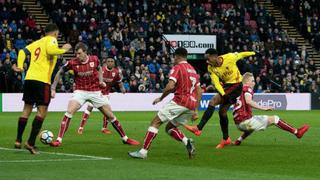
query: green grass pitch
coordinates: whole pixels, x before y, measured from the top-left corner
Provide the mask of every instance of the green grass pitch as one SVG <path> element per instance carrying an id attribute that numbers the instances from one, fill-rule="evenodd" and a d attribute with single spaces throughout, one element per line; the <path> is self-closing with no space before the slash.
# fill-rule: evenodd
<path id="1" fill-rule="evenodd" d="M 187 157 L 187 153 L 183 144 L 174 140 L 164 132 L 164 126 L 160 128 L 159 134 L 151 146 L 147 160 L 130 159 L 126 152 L 138 149 L 142 146 L 135 147 L 122 144 L 121 140 L 111 125 L 112 135 L 105 135 L 100 132 L 102 121 L 102 115 L 97 112 L 93 112 L 87 123 L 83 135 L 78 135 L 77 131 L 82 113 L 77 113 L 72 120 L 70 128 L 66 134 L 61 147 L 55 148 L 44 145 L 37 139 L 37 145 L 42 153 L 35 156 L 24 150 L 18 151 L 12 150 L 16 134 L 17 120 L 20 113 L 0 113 L 0 179 L 113 179 L 193 179 L 267 179 L 320 179 L 320 111 L 275 111 L 267 113 L 268 115 L 276 114 L 296 127 L 308 123 L 311 127 L 303 138 L 299 140 L 294 136 L 275 127 L 271 127 L 265 131 L 255 133 L 238 147 L 228 146 L 221 150 L 214 149 L 221 138 L 221 134 L 216 111 L 213 117 L 208 123 L 200 137 L 196 137 L 181 127 L 187 136 L 194 139 L 197 153 L 195 158 L 190 161 Z M 156 112 L 115 112 L 116 115 L 122 124 L 129 137 L 134 138 L 142 142 L 147 129 Z M 51 130 L 57 136 L 61 119 L 64 113 L 60 113 L 49 113 L 43 125 L 43 129 Z M 229 127 L 230 135 L 233 140 L 238 137 L 240 133 L 236 128 L 229 112 Z M 31 115 L 24 136 L 24 142 L 29 135 L 34 114 Z M 265 112 L 257 111 L 256 114 L 266 114 Z M 103 159 L 107 157 L 112 160 Z"/>

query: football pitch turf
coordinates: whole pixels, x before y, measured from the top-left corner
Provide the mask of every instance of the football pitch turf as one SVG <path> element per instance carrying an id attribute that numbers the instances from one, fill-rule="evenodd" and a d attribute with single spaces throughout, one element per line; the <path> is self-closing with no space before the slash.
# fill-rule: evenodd
<path id="1" fill-rule="evenodd" d="M 186 136 L 195 139 L 196 155 L 194 159 L 188 159 L 186 150 L 183 144 L 174 140 L 164 132 L 164 126 L 160 128 L 159 133 L 152 145 L 146 160 L 131 159 L 126 153 L 138 149 L 142 146 L 132 146 L 124 145 L 113 127 L 109 125 L 112 135 L 101 134 L 102 116 L 99 112 L 93 112 L 85 127 L 83 135 L 78 135 L 77 131 L 82 113 L 77 113 L 74 117 L 64 139 L 61 147 L 55 148 L 42 144 L 37 138 L 37 145 L 41 153 L 37 155 L 32 155 L 26 150 L 14 150 L 13 146 L 16 136 L 17 120 L 20 113 L 0 113 L 0 179 L 127 179 L 208 179 L 289 179 L 320 179 L 320 111 L 279 111 L 267 112 L 257 111 L 256 114 L 276 114 L 297 128 L 307 122 L 311 127 L 302 139 L 298 139 L 294 136 L 273 126 L 265 131 L 255 133 L 247 139 L 239 146 L 227 146 L 223 149 L 215 149 L 221 138 L 221 132 L 218 123 L 218 116 L 216 112 L 203 131 L 201 136 L 197 137 L 181 127 Z M 128 136 L 138 140 L 142 143 L 146 131 L 156 112 L 115 112 Z M 57 136 L 61 119 L 64 113 L 54 113 L 50 112 L 43 125 L 43 129 L 51 130 Z M 229 129 L 230 135 L 233 140 L 240 136 L 240 131 L 237 130 L 229 112 Z M 32 114 L 23 137 L 24 142 L 29 135 L 34 114 Z"/>

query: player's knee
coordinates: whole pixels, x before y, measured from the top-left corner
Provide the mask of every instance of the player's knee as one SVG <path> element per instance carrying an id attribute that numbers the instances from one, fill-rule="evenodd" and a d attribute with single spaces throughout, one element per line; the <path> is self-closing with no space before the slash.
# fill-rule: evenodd
<path id="1" fill-rule="evenodd" d="M 37 114 L 37 116 L 43 118 L 44 119 L 46 117 L 47 113 L 46 111 L 38 111 Z"/>
<path id="2" fill-rule="evenodd" d="M 117 119 L 113 114 L 112 117 L 107 117 L 106 120 L 110 122 L 113 122 L 117 120 Z"/>
<path id="3" fill-rule="evenodd" d="M 166 133 L 168 133 L 170 135 L 173 129 L 177 127 L 170 122 L 169 121 L 165 128 Z"/>
<path id="4" fill-rule="evenodd" d="M 165 129 L 166 133 L 170 135 L 172 130 L 172 128 L 170 128 L 166 127 Z"/>
<path id="5" fill-rule="evenodd" d="M 209 105 L 214 106 L 216 106 L 220 104 L 220 101 L 218 99 L 214 98 L 209 101 Z"/>
<path id="6" fill-rule="evenodd" d="M 280 118 L 280 117 L 276 115 L 272 116 L 274 117 L 274 123 L 277 124 L 279 122 Z"/>
<path id="7" fill-rule="evenodd" d="M 210 106 L 216 106 L 217 105 L 214 100 L 210 100 L 209 103 Z"/>
<path id="8" fill-rule="evenodd" d="M 73 116 L 73 114 L 70 114 L 68 111 L 67 113 L 66 111 L 65 116 L 71 119 Z"/>
<path id="9" fill-rule="evenodd" d="M 91 112 L 93 110 L 93 106 L 89 105 L 88 104 L 87 110 Z"/>
<path id="10" fill-rule="evenodd" d="M 42 113 L 38 112 L 36 116 L 40 117 L 44 119 L 46 117 L 46 113 Z"/>
<path id="11" fill-rule="evenodd" d="M 111 112 L 110 114 L 104 115 L 108 118 L 106 119 L 109 120 L 111 122 L 117 119 L 116 118 Z"/>
<path id="12" fill-rule="evenodd" d="M 227 111 L 225 110 L 221 110 L 220 108 L 219 112 L 219 116 L 222 117 L 227 117 Z"/>
<path id="13" fill-rule="evenodd" d="M 160 127 L 162 123 L 160 118 L 157 116 L 152 120 L 152 121 L 150 125 L 151 126 L 156 127 L 154 128 L 159 128 Z"/>

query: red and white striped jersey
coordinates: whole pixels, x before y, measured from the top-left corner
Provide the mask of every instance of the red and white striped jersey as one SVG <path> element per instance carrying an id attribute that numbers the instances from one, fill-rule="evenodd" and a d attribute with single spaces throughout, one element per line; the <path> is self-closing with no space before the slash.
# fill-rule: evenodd
<path id="1" fill-rule="evenodd" d="M 100 63 L 99 64 L 99 60 L 97 56 L 88 56 L 88 60 L 87 61 L 83 63 L 79 60 L 76 58 L 69 60 L 64 66 L 64 71 L 73 70 L 74 72 L 75 77 L 75 81 L 76 87 L 75 85 L 75 90 L 94 91 L 101 91 L 101 87 L 100 87 L 98 74 L 99 74 L 98 68 Z"/>
<path id="2" fill-rule="evenodd" d="M 245 96 L 246 94 L 250 94 L 252 97 L 254 94 L 254 92 L 251 87 L 247 86 L 243 86 L 241 95 L 238 97 L 237 101 L 234 105 L 233 115 L 235 123 L 238 124 L 239 124 L 244 121 L 251 118 L 252 116 L 252 107 L 246 103 Z"/>
<path id="3" fill-rule="evenodd" d="M 195 110 L 197 103 L 196 90 L 196 86 L 200 86 L 199 77 L 199 76 L 195 70 L 190 64 L 185 61 L 183 61 L 171 68 L 169 80 L 170 79 L 176 82 L 176 84 L 173 101 L 179 105 L 183 106 L 191 110 Z"/>
<path id="4" fill-rule="evenodd" d="M 109 70 L 106 65 L 104 68 L 103 66 L 103 79 L 106 84 L 106 87 L 102 88 L 102 94 L 104 95 L 108 95 L 110 93 L 112 86 L 116 83 L 118 83 L 122 81 L 122 75 L 121 71 L 117 68 L 113 68 L 110 70 Z"/>

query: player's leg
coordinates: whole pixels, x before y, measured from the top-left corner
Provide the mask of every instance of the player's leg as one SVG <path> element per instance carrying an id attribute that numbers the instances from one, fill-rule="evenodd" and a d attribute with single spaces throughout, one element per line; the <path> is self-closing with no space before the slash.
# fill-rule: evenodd
<path id="1" fill-rule="evenodd" d="M 198 136 L 200 135 L 202 130 L 208 121 L 212 116 L 214 112 L 215 108 L 215 106 L 221 104 L 222 100 L 222 98 L 220 94 L 217 94 L 210 100 L 208 108 L 207 108 L 202 117 L 198 125 L 197 126 L 193 126 L 185 125 L 184 127 L 191 132 Z"/>
<path id="2" fill-rule="evenodd" d="M 174 121 L 169 121 L 166 126 L 166 131 L 170 136 L 178 141 L 183 142 L 183 143 L 186 147 L 188 152 L 189 158 L 192 158 L 195 153 L 195 147 L 193 145 L 193 140 L 189 138 L 186 137 L 183 132 L 180 131 L 177 127 L 177 125 L 175 125 Z"/>
<path id="3" fill-rule="evenodd" d="M 156 116 L 155 116 L 150 125 L 145 135 L 143 146 L 140 150 L 132 152 L 129 152 L 128 154 L 130 157 L 144 159 L 147 157 L 147 154 L 152 142 L 158 134 L 159 128 L 163 122 L 161 120 L 158 115 Z"/>
<path id="4" fill-rule="evenodd" d="M 104 105 L 98 108 L 110 121 L 115 130 L 116 130 L 121 137 L 121 140 L 122 138 L 124 144 L 134 145 L 138 145 L 139 143 L 139 142 L 133 139 L 129 138 L 128 137 L 124 131 L 121 124 L 120 123 L 117 119 L 112 112 L 110 105 L 106 104 L 104 104 Z"/>
<path id="5" fill-rule="evenodd" d="M 65 133 L 67 130 L 70 124 L 73 114 L 79 110 L 84 102 L 83 100 L 81 104 L 79 101 L 73 99 L 69 101 L 67 111 L 64 116 L 61 122 L 59 131 L 57 139 L 53 142 L 52 141 L 51 146 L 56 147 L 61 145 L 63 137 L 64 137 Z"/>
<path id="6" fill-rule="evenodd" d="M 22 137 L 27 123 L 27 121 L 32 111 L 33 105 L 36 101 L 35 93 L 39 93 L 34 91 L 40 89 L 36 87 L 35 86 L 34 81 L 28 80 L 26 80 L 24 84 L 23 91 L 23 96 L 24 106 L 23 111 L 18 121 L 17 134 L 17 136 L 15 144 L 15 148 L 21 148 Z"/>
<path id="7" fill-rule="evenodd" d="M 24 106 L 23 111 L 20 117 L 19 118 L 18 122 L 17 135 L 15 145 L 14 147 L 19 149 L 21 148 L 22 136 L 24 131 L 29 117 L 32 111 L 33 105 L 31 104 L 26 104 L 25 102 Z"/>
<path id="8" fill-rule="evenodd" d="M 299 128 L 298 129 L 293 127 L 289 124 L 283 120 L 278 117 L 280 116 L 268 116 L 268 121 L 269 125 L 274 124 L 281 129 L 289 132 L 295 135 L 296 135 L 297 138 L 301 138 L 304 134 L 309 129 L 309 125 L 306 124 Z"/>
<path id="9" fill-rule="evenodd" d="M 104 116 L 103 119 L 103 125 L 101 131 L 103 134 L 111 134 L 111 131 L 108 129 L 107 128 L 109 122 L 108 117 Z"/>
<path id="10" fill-rule="evenodd" d="M 219 111 L 220 125 L 223 137 L 223 138 L 220 143 L 220 144 L 217 145 L 216 148 L 219 149 L 223 148 L 226 144 L 227 145 L 231 144 L 231 140 L 228 133 L 228 121 L 227 112 L 231 105 L 231 104 L 223 102 L 220 106 Z"/>
<path id="11" fill-rule="evenodd" d="M 37 152 L 34 148 L 37 136 L 41 129 L 44 120 L 47 114 L 48 106 L 50 104 L 51 96 L 51 92 L 50 85 L 39 81 L 32 81 L 31 84 L 33 91 L 31 97 L 32 97 L 32 101 L 30 101 L 35 103 L 37 107 L 37 113 L 33 121 L 32 126 L 31 132 L 28 140 L 25 144 L 25 148 L 31 152 L 29 153 L 36 154 Z"/>
<path id="12" fill-rule="evenodd" d="M 92 112 L 93 108 L 93 105 L 90 103 L 88 103 L 87 109 L 83 112 L 82 119 L 80 123 L 80 125 L 78 129 L 78 134 L 83 134 L 84 126 L 86 123 L 89 117 L 91 112 Z"/>
<path id="13" fill-rule="evenodd" d="M 28 150 L 33 154 L 36 154 L 36 152 L 31 148 L 35 146 L 35 142 L 38 135 L 40 131 L 44 120 L 47 114 L 47 112 L 48 106 L 43 105 L 39 105 L 37 108 L 37 113 L 33 121 L 32 125 L 32 129 L 28 140 L 26 144 L 25 145 Z"/>
<path id="14" fill-rule="evenodd" d="M 253 131 L 246 131 L 242 132 L 242 133 L 240 137 L 239 136 L 237 140 L 232 143 L 235 145 L 240 145 L 242 141 L 246 139 L 249 135 L 251 135 Z"/>
<path id="15" fill-rule="evenodd" d="M 101 131 L 103 134 L 111 134 L 111 131 L 108 129 L 107 129 L 109 121 L 107 117 L 105 115 L 103 118 L 103 125 Z M 109 103 L 110 97 L 109 95 L 104 95 L 102 96 L 108 100 Z"/>
<path id="16" fill-rule="evenodd" d="M 215 108 L 215 106 L 219 105 L 220 103 L 221 105 L 222 98 L 220 94 L 216 94 L 210 101 L 208 107 L 204 113 L 201 119 L 201 120 L 197 126 L 199 130 L 202 130 L 205 125 L 207 122 L 212 116 L 214 112 Z"/>
<path id="17" fill-rule="evenodd" d="M 146 158 L 147 156 L 148 151 L 153 140 L 156 136 L 158 134 L 159 128 L 162 124 L 169 121 L 173 122 L 174 121 L 178 123 L 172 125 L 176 125 L 174 126 L 170 126 L 169 124 L 168 128 L 175 127 L 179 124 L 184 124 L 188 118 L 185 118 L 183 115 L 186 114 L 189 116 L 189 119 L 191 119 L 192 115 L 191 111 L 187 108 L 176 104 L 175 102 L 171 101 L 167 104 L 161 109 L 159 111 L 152 121 L 150 126 L 145 136 L 143 148 L 137 151 L 131 152 L 129 152 L 129 156 L 135 158 Z M 178 136 L 182 134 L 178 134 L 176 138 L 180 138 Z M 181 116 L 181 118 L 180 119 L 177 117 Z M 190 141 L 190 146 L 192 146 L 191 142 Z"/>

